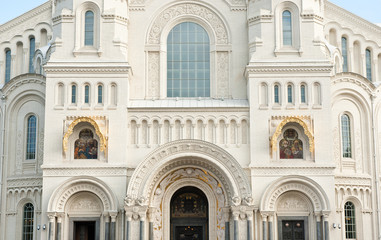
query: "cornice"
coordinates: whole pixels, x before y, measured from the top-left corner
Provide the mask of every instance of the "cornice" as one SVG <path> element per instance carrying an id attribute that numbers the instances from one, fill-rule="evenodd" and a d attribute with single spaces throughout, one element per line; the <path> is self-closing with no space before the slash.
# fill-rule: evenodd
<path id="1" fill-rule="evenodd" d="M 327 73 L 327 74 L 331 73 L 332 69 L 332 65 L 322 66 L 258 66 L 248 65 L 246 68 L 245 75 L 256 73 Z"/>
<path id="2" fill-rule="evenodd" d="M 248 113 L 250 108 L 249 107 L 245 108 L 229 107 L 222 107 L 218 108 L 206 107 L 191 107 L 187 108 L 181 107 L 176 108 L 170 107 L 156 108 L 158 107 L 146 108 L 142 107 L 136 108 L 127 107 L 129 113 L 137 112 L 141 112 L 145 113 L 150 112 L 197 112 L 243 112 Z"/>
<path id="3" fill-rule="evenodd" d="M 331 84 L 332 85 L 338 84 L 341 83 L 352 83 L 357 85 L 364 89 L 368 94 L 372 95 L 376 94 L 376 88 L 373 83 L 363 76 L 356 73 L 348 72 L 344 72 L 342 73 L 336 74 L 336 75 L 332 77 Z"/>
<path id="4" fill-rule="evenodd" d="M 251 175 L 255 175 L 259 176 L 260 175 L 264 176 L 271 175 L 283 176 L 288 175 L 306 175 L 333 176 L 335 168 L 335 166 L 325 165 L 316 165 L 310 162 L 306 162 L 305 164 L 301 165 L 296 163 L 292 164 L 289 163 L 286 165 L 278 161 L 277 165 L 269 166 L 250 166 L 249 168 L 251 171 Z"/>
<path id="5" fill-rule="evenodd" d="M 371 186 L 372 178 L 370 177 L 361 177 L 346 175 L 348 176 L 335 176 L 335 182 L 336 188 L 339 188 L 347 186 L 351 187 L 356 186 L 367 186 L 367 187 Z"/>
<path id="6" fill-rule="evenodd" d="M 348 25 L 343 27 L 349 27 L 353 30 L 353 25 L 356 24 L 358 28 L 358 30 L 362 31 L 364 36 L 371 34 L 374 35 L 378 35 L 378 39 L 380 37 L 381 33 L 381 27 L 377 26 L 377 25 L 366 20 L 340 7 L 326 0 L 325 4 L 325 8 L 326 18 L 333 20 L 338 20 L 336 19 L 344 20 L 349 23 Z M 339 23 L 342 24 L 342 22 Z M 366 31 L 366 33 L 363 32 Z"/>
<path id="7" fill-rule="evenodd" d="M 46 11 L 51 11 L 52 6 L 50 0 L 49 1 L 27 12 L 20 16 L 1 25 L 0 26 L 0 33 L 2 33 L 19 25 L 23 22 L 24 22 Z M 2 6 L 6 8 L 6 4 Z"/>
<path id="8" fill-rule="evenodd" d="M 124 66 L 53 66 L 49 64 L 45 65 L 44 69 L 46 73 L 129 73 L 131 68 L 131 67 L 126 65 Z"/>
<path id="9" fill-rule="evenodd" d="M 78 176 L 82 175 L 91 176 L 126 176 L 129 168 L 126 166 L 93 166 L 87 163 L 86 166 L 82 165 L 83 166 L 46 166 L 42 166 L 44 178 L 45 177 L 68 176 Z"/>

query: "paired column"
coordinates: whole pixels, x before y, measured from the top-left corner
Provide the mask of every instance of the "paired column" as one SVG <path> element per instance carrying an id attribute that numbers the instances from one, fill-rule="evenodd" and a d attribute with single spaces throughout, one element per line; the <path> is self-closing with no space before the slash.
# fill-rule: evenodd
<path id="1" fill-rule="evenodd" d="M 263 235 L 263 240 L 268 240 L 268 236 L 267 235 L 268 231 L 267 226 L 268 225 L 267 222 L 268 215 L 266 214 L 262 214 L 262 219 Z"/>
<path id="2" fill-rule="evenodd" d="M 230 208 L 227 207 L 223 208 L 223 209 L 225 225 L 225 240 L 230 240 Z"/>
<path id="3" fill-rule="evenodd" d="M 323 216 L 324 222 L 324 226 L 323 224 L 324 230 L 324 240 L 329 240 L 329 225 L 328 218 L 328 214 L 324 214 Z"/>
<path id="4" fill-rule="evenodd" d="M 134 221 L 138 220 L 139 222 L 139 240 L 143 240 L 145 239 L 145 235 L 147 210 L 147 206 L 137 206 L 131 205 L 127 207 L 125 207 L 126 215 L 126 240 L 130 240 L 131 238 L 131 233 L 132 231 L 131 227 L 133 219 Z M 150 232 L 151 234 L 152 231 L 152 238 L 150 233 L 150 238 L 153 239 L 153 218 L 152 219 L 152 225 L 150 221 Z"/>
<path id="5" fill-rule="evenodd" d="M 48 214 L 49 219 L 48 230 L 48 240 L 52 240 L 54 239 L 55 231 L 55 214 Z"/>
<path id="6" fill-rule="evenodd" d="M 319 240 L 322 240 L 321 222 L 321 215 L 319 214 L 315 214 L 316 222 L 316 236 L 317 238 L 315 239 Z"/>

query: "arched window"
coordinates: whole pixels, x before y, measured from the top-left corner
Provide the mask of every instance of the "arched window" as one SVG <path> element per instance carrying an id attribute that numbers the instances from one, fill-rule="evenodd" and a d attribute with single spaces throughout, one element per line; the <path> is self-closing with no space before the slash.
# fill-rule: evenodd
<path id="1" fill-rule="evenodd" d="M 98 104 L 102 104 L 103 102 L 103 87 L 102 85 L 98 85 Z"/>
<path id="2" fill-rule="evenodd" d="M 22 232 L 23 240 L 33 240 L 33 236 L 34 220 L 34 208 L 33 204 L 29 203 L 28 203 L 24 205 L 23 214 L 23 228 Z"/>
<path id="3" fill-rule="evenodd" d="M 300 89 L 301 103 L 306 103 L 306 87 L 305 85 L 301 85 Z"/>
<path id="4" fill-rule="evenodd" d="M 87 46 L 93 46 L 94 44 L 94 13 L 91 11 L 87 11 L 85 14 L 85 30 L 84 45 Z"/>
<path id="5" fill-rule="evenodd" d="M 33 116 L 28 117 L 27 124 L 27 142 L 26 140 L 27 145 L 26 150 L 26 160 L 35 159 L 36 151 L 36 136 L 37 132 L 36 128 L 37 122 L 36 116 L 32 115 Z"/>
<path id="6" fill-rule="evenodd" d="M 169 33 L 167 41 L 167 97 L 210 97 L 210 43 L 208 34 L 200 25 L 190 22 L 184 22 L 175 26 Z"/>
<path id="7" fill-rule="evenodd" d="M 90 93 L 90 89 L 89 85 L 86 85 L 85 88 L 84 99 L 84 103 L 89 104 Z"/>
<path id="8" fill-rule="evenodd" d="M 351 202 L 346 202 L 344 207 L 345 219 L 345 231 L 346 239 L 356 239 L 356 225 L 355 208 L 354 204 Z"/>
<path id="9" fill-rule="evenodd" d="M 343 114 L 341 117 L 341 121 L 342 139 L 342 153 L 344 158 L 350 158 L 352 157 L 351 144 L 351 128 L 350 119 L 348 115 L 347 114 Z"/>
<path id="10" fill-rule="evenodd" d="M 348 72 L 348 62 L 347 45 L 347 39 L 346 37 L 342 37 L 342 49 L 343 65 L 343 72 Z"/>
<path id="11" fill-rule="evenodd" d="M 77 93 L 76 85 L 72 85 L 71 90 L 71 103 L 74 104 L 76 103 Z"/>
<path id="12" fill-rule="evenodd" d="M 276 85 L 274 87 L 274 103 L 280 103 L 279 98 L 279 87 L 280 86 Z"/>
<path id="13" fill-rule="evenodd" d="M 10 81 L 11 73 L 11 50 L 7 49 L 9 50 L 6 50 L 5 55 L 6 56 L 5 63 L 5 83 L 9 82 Z"/>
<path id="14" fill-rule="evenodd" d="M 287 10 L 282 13 L 282 23 L 283 41 L 283 45 L 286 46 L 292 46 L 292 19 L 291 12 Z"/>
<path id="15" fill-rule="evenodd" d="M 368 49 L 366 49 L 366 76 L 371 82 L 372 80 L 372 68 L 371 51 Z"/>
<path id="16" fill-rule="evenodd" d="M 33 62 L 34 55 L 35 51 L 35 38 L 33 37 L 31 37 L 30 40 L 29 62 L 29 73 L 34 73 Z"/>
<path id="17" fill-rule="evenodd" d="M 293 103 L 293 88 L 291 84 L 290 83 L 287 87 L 287 102 L 289 103 Z"/>

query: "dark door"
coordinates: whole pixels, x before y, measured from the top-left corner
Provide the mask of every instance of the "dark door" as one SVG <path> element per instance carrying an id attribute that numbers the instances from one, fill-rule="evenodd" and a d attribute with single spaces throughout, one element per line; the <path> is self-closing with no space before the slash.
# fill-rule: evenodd
<path id="1" fill-rule="evenodd" d="M 208 240 L 208 204 L 207 199 L 204 193 L 198 189 L 194 187 L 185 187 L 178 190 L 173 196 L 171 200 L 171 240 Z"/>
<path id="2" fill-rule="evenodd" d="M 282 240 L 305 240 L 304 231 L 304 221 L 302 220 L 283 220 L 282 223 Z"/>
<path id="3" fill-rule="evenodd" d="M 74 240 L 95 240 L 96 222 L 94 221 L 75 221 L 74 224 Z"/>

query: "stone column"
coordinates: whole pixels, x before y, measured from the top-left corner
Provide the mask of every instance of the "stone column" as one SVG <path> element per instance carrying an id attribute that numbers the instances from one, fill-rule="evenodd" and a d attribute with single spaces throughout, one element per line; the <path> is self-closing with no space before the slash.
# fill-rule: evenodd
<path id="1" fill-rule="evenodd" d="M 319 214 L 315 214 L 316 222 L 316 234 L 317 240 L 322 240 L 321 224 L 321 215 Z"/>
<path id="2" fill-rule="evenodd" d="M 156 211 L 156 209 L 152 207 L 148 209 L 148 213 L 149 229 L 149 240 L 153 240 L 154 239 L 153 232 L 153 226 L 154 218 L 154 214 Z"/>
<path id="3" fill-rule="evenodd" d="M 268 232 L 267 227 L 267 216 L 268 218 L 267 214 L 262 214 L 262 218 L 263 234 L 263 240 L 267 240 L 268 239 L 267 234 L 267 230 Z"/>
<path id="4" fill-rule="evenodd" d="M 55 234 L 55 215 L 53 212 L 52 214 L 48 214 L 49 219 L 48 232 L 48 240 L 54 240 Z"/>
<path id="5" fill-rule="evenodd" d="M 268 225 L 268 230 L 269 238 L 267 239 L 272 240 L 273 240 L 273 228 L 274 216 L 272 213 L 270 216 L 269 214 Z"/>
<path id="6" fill-rule="evenodd" d="M 109 228 L 110 230 L 110 218 L 108 214 L 109 213 L 104 213 L 105 227 L 105 240 L 109 240 L 110 233 Z"/>
<path id="7" fill-rule="evenodd" d="M 110 240 L 115 240 L 116 238 L 116 222 L 117 212 L 113 212 L 111 213 L 110 214 L 111 218 L 110 229 Z"/>
<path id="8" fill-rule="evenodd" d="M 323 217 L 324 221 L 324 240 L 329 240 L 329 227 L 328 214 L 324 214 L 323 216 L 325 217 Z"/>
<path id="9" fill-rule="evenodd" d="M 140 223 L 139 236 L 139 240 L 144 240 L 145 238 L 145 228 L 146 216 L 146 212 L 144 211 L 145 212 L 140 212 L 139 215 Z"/>
<path id="10" fill-rule="evenodd" d="M 255 208 L 254 211 L 254 240 L 258 240 L 258 229 L 257 214 L 258 208 Z"/>
<path id="11" fill-rule="evenodd" d="M 57 218 L 57 225 L 56 238 L 54 239 L 59 240 L 61 239 L 62 225 L 62 220 L 63 216 L 61 215 L 60 214 Z"/>
<path id="12" fill-rule="evenodd" d="M 225 240 L 230 240 L 230 209 L 228 208 L 223 208 L 223 213 L 225 224 Z"/>
<path id="13" fill-rule="evenodd" d="M 253 240 L 253 210 L 250 210 L 246 212 L 247 220 L 247 239 L 249 240 Z"/>
<path id="14" fill-rule="evenodd" d="M 125 213 L 126 217 L 126 232 L 125 230 L 126 238 L 124 239 L 128 240 L 132 239 L 130 238 L 131 226 L 132 217 L 132 213 L 125 212 L 127 213 Z"/>
<path id="15" fill-rule="evenodd" d="M 232 214 L 233 215 L 234 225 L 234 238 L 232 239 L 236 240 L 239 240 L 239 218 L 240 212 L 236 210 L 234 210 Z"/>

